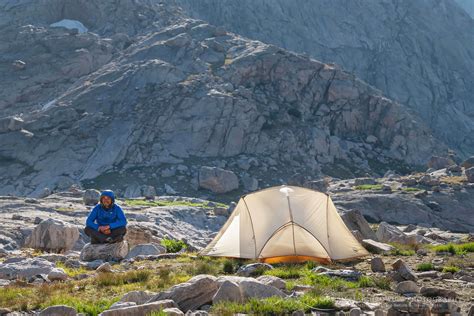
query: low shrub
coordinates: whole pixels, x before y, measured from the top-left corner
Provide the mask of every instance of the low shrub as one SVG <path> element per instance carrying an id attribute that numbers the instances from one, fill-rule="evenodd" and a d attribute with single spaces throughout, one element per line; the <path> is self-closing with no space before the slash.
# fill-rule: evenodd
<path id="1" fill-rule="evenodd" d="M 435 268 L 433 264 L 431 263 L 421 263 L 417 265 L 417 271 L 430 271 L 435 270 Z"/>
<path id="2" fill-rule="evenodd" d="M 433 250 L 437 253 L 449 253 L 453 255 L 465 255 L 465 254 L 474 252 L 474 242 L 470 242 L 466 243 L 456 244 L 451 243 L 444 245 L 433 246 Z"/>
<path id="3" fill-rule="evenodd" d="M 182 250 L 187 248 L 187 245 L 181 240 L 177 240 L 164 238 L 164 239 L 161 240 L 161 245 L 165 247 L 168 253 L 176 253 Z"/>
<path id="4" fill-rule="evenodd" d="M 97 285 L 102 287 L 111 286 L 123 285 L 133 283 L 140 283 L 148 281 L 152 275 L 152 271 L 148 270 L 134 270 L 121 273 L 115 273 L 112 278 L 109 273 L 99 273 L 96 278 Z"/>
<path id="5" fill-rule="evenodd" d="M 211 312 L 216 315 L 232 315 L 240 313 L 255 315 L 287 315 L 299 310 L 303 310 L 306 312 L 310 312 L 312 308 L 325 309 L 330 309 L 334 308 L 334 302 L 331 298 L 320 296 L 315 296 L 308 294 L 302 296 L 297 298 L 284 298 L 272 297 L 265 299 L 250 299 L 247 303 L 241 304 L 233 302 L 223 302 L 213 305 L 211 309 Z"/>
<path id="6" fill-rule="evenodd" d="M 444 266 L 442 272 L 446 273 L 448 272 L 455 273 L 460 271 L 460 268 L 459 268 L 455 266 Z"/>
<path id="7" fill-rule="evenodd" d="M 364 185 L 359 185 L 355 186 L 355 189 L 358 190 L 382 190 L 383 186 L 380 184 L 362 184 Z"/>

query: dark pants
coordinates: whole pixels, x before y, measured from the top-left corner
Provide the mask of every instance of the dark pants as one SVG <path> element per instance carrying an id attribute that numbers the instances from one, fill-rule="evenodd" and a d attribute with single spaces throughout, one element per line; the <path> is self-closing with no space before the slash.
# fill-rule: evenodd
<path id="1" fill-rule="evenodd" d="M 114 243 L 123 241 L 124 237 L 126 233 L 126 227 L 119 227 L 115 229 L 111 229 L 111 233 L 108 235 L 102 233 L 89 227 L 85 227 L 85 234 L 91 238 L 91 244 L 92 244 Z"/>

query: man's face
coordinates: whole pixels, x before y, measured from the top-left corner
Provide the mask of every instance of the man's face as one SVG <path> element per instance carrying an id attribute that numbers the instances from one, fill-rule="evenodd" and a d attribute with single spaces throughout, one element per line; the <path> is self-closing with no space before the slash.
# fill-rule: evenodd
<path id="1" fill-rule="evenodd" d="M 101 202 L 105 207 L 109 207 L 112 203 L 112 199 L 110 197 L 106 196 L 102 196 L 101 198 Z"/>

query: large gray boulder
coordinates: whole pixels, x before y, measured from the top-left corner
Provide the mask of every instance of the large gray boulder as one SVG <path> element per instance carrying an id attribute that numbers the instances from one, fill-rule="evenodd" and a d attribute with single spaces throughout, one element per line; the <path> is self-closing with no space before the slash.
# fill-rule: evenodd
<path id="1" fill-rule="evenodd" d="M 385 222 L 381 222 L 377 230 L 376 235 L 379 241 L 384 242 L 391 242 L 403 244 L 413 245 L 425 242 L 425 239 L 421 235 L 414 233 L 406 234 L 396 227 Z"/>
<path id="2" fill-rule="evenodd" d="M 246 301 L 252 298 L 264 299 L 270 297 L 286 297 L 286 295 L 280 290 L 272 286 L 261 283 L 256 280 L 249 279 L 249 280 L 240 281 L 239 285 L 243 301 Z"/>
<path id="3" fill-rule="evenodd" d="M 187 282 L 176 285 L 165 291 L 158 294 L 148 302 L 151 302 L 169 299 L 174 301 L 182 311 L 193 310 L 205 304 L 211 303 L 213 298 L 217 291 L 219 286 L 216 277 L 209 275 L 196 275 Z"/>
<path id="4" fill-rule="evenodd" d="M 215 304 L 221 302 L 234 302 L 241 303 L 242 301 L 242 297 L 239 285 L 236 283 L 232 281 L 227 280 L 222 283 L 221 283 L 219 288 L 215 295 L 214 295 L 212 299 L 212 303 Z"/>
<path id="5" fill-rule="evenodd" d="M 203 166 L 199 171 L 199 186 L 202 188 L 208 189 L 216 193 L 226 193 L 234 190 L 239 187 L 239 180 L 235 173 L 231 171 L 220 168 Z"/>
<path id="6" fill-rule="evenodd" d="M 85 245 L 80 254 L 80 259 L 84 261 L 88 261 L 103 260 L 107 261 L 116 260 L 120 260 L 124 259 L 127 255 L 129 251 L 129 247 L 128 242 L 124 241 L 122 242 L 107 244 L 91 244 L 89 243 Z"/>
<path id="7" fill-rule="evenodd" d="M 131 224 L 127 226 L 127 232 L 125 236 L 125 240 L 129 243 L 130 247 L 132 248 L 137 245 L 154 243 L 152 244 L 160 244 L 160 239 L 154 235 L 153 230 L 145 225 L 137 224 Z"/>
<path id="8" fill-rule="evenodd" d="M 377 241 L 376 235 L 362 214 L 359 210 L 352 210 L 344 213 L 341 217 L 346 225 L 350 230 L 356 230 L 360 232 L 364 239 L 371 239 Z"/>
<path id="9" fill-rule="evenodd" d="M 25 246 L 37 249 L 49 251 L 60 252 L 71 250 L 74 246 L 80 235 L 78 227 L 60 220 L 51 218 L 43 221 L 35 227 L 31 234 L 27 239 L 25 243 Z"/>
<path id="10" fill-rule="evenodd" d="M 12 262 L 5 261 L 7 262 L 0 264 L 0 279 L 5 279 L 9 280 L 18 279 L 27 279 L 40 274 L 48 274 L 55 268 L 55 264 L 43 259 L 37 258 L 22 258 L 17 261 L 12 259 Z"/>

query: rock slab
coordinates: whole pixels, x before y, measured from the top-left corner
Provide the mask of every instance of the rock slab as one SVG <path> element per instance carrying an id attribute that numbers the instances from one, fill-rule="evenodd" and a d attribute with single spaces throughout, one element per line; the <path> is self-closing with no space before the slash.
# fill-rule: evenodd
<path id="1" fill-rule="evenodd" d="M 85 245 L 80 254 L 80 259 L 83 261 L 92 261 L 97 260 L 112 261 L 116 261 L 124 259 L 127 256 L 129 247 L 127 241 L 115 243 L 109 244 L 91 244 L 89 243 Z"/>

